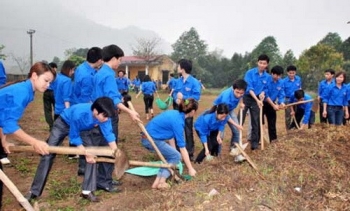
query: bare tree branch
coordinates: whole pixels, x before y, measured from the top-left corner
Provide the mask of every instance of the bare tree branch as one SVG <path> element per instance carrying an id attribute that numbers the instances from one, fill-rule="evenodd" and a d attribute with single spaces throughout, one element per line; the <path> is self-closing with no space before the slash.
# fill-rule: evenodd
<path id="1" fill-rule="evenodd" d="M 150 60 L 158 54 L 157 48 L 161 40 L 162 39 L 158 37 L 154 37 L 149 39 L 143 38 L 139 38 L 135 41 L 137 41 L 137 45 L 136 46 L 132 46 L 133 54 L 134 55 L 142 57 L 146 60 L 148 61 Z"/>

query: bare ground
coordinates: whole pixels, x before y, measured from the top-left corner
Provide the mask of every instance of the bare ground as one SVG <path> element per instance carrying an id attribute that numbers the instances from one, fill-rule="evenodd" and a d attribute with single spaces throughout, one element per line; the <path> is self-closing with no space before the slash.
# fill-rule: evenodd
<path id="1" fill-rule="evenodd" d="M 239 164 L 233 163 L 233 158 L 228 155 L 228 140 L 231 132 L 227 129 L 225 141 L 221 157 L 209 162 L 194 165 L 198 175 L 190 181 L 179 184 L 172 183 L 172 188 L 165 191 L 150 190 L 154 177 L 141 177 L 125 174 L 122 179 L 123 183 L 122 188 L 124 192 L 113 194 L 99 191 L 95 193 L 104 200 L 98 203 L 91 203 L 79 198 L 81 178 L 76 175 L 77 169 L 77 160 L 69 160 L 65 155 L 58 155 L 56 159 L 43 195 L 37 200 L 41 210 L 188 210 L 323 210 L 350 210 L 350 164 L 349 153 L 350 149 L 349 136 L 349 126 L 336 128 L 317 124 L 311 130 L 285 132 L 283 111 L 279 111 L 278 126 L 279 141 L 272 144 L 267 144 L 265 150 L 252 151 L 248 149 L 246 151 L 258 168 L 257 172 L 246 162 Z M 11 164 L 4 167 L 4 172 L 24 195 L 29 189 L 40 157 L 33 153 L 14 153 L 10 155 Z M 139 129 L 136 123 L 131 122 L 126 114 L 122 113 L 120 117 L 120 147 L 127 152 L 130 160 L 146 161 L 156 159 L 155 155 L 142 148 L 139 142 Z M 48 129 L 43 116 L 42 95 L 37 93 L 36 100 L 27 109 L 21 123 L 24 130 L 38 138 L 45 140 L 48 136 Z M 3 210 L 23 210 L 12 194 L 5 187 L 3 202 Z M 203 95 L 197 115 L 210 106 L 215 97 L 214 95 Z M 146 124 L 142 99 L 133 99 L 134 106 Z M 201 144 L 196 136 L 196 152 L 201 151 Z M 219 194 L 212 196 L 207 195 L 213 189 L 217 190 Z M 156 114 L 161 112 L 156 108 Z"/>

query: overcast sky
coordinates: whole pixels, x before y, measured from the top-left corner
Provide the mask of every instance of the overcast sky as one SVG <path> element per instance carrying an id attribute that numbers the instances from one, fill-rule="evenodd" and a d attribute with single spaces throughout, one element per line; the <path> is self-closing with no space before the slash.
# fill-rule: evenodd
<path id="1" fill-rule="evenodd" d="M 183 32 L 187 31 L 192 27 L 196 28 L 201 38 L 207 42 L 210 51 L 216 48 L 224 50 L 224 55 L 230 57 L 234 52 L 243 53 L 251 50 L 265 37 L 271 35 L 275 37 L 283 55 L 290 48 L 297 57 L 304 50 L 315 44 L 329 32 L 337 32 L 344 40 L 350 36 L 350 24 L 346 24 L 350 19 L 350 0 L 232 0 L 218 0 L 214 1 L 202 0 L 122 0 L 60 0 L 61 4 L 69 9 L 98 23 L 114 28 L 122 28 L 132 25 L 155 31 L 162 38 L 171 43 L 175 42 Z"/>

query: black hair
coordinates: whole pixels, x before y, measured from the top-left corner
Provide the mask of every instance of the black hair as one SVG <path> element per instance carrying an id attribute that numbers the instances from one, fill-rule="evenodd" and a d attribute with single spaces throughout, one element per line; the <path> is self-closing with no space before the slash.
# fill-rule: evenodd
<path id="1" fill-rule="evenodd" d="M 263 54 L 258 57 L 258 61 L 267 61 L 265 62 L 269 63 L 269 59 L 270 60 L 268 56 L 264 54 Z"/>
<path id="2" fill-rule="evenodd" d="M 191 112 L 193 110 L 197 111 L 198 107 L 198 103 L 195 99 L 191 98 L 189 98 L 185 100 L 182 99 L 179 105 L 179 111 L 184 113 L 187 114 Z"/>
<path id="3" fill-rule="evenodd" d="M 116 57 L 118 59 L 124 56 L 124 53 L 122 49 L 116 45 L 112 44 L 113 45 L 105 46 L 102 50 L 102 57 L 103 61 L 107 62 L 111 60 L 112 58 Z"/>
<path id="4" fill-rule="evenodd" d="M 174 77 L 174 73 L 170 73 L 170 77 Z"/>
<path id="5" fill-rule="evenodd" d="M 346 73 L 344 71 L 340 71 L 336 73 L 334 77 L 335 78 L 336 78 L 341 75 L 343 75 L 344 79 L 342 84 L 345 84 L 346 82 Z"/>
<path id="6" fill-rule="evenodd" d="M 145 75 L 143 79 L 143 82 L 147 82 L 152 80 L 151 79 L 149 75 Z"/>
<path id="7" fill-rule="evenodd" d="M 247 86 L 247 82 L 242 79 L 238 79 L 234 81 L 233 86 L 232 84 L 233 89 L 243 90 L 246 91 Z"/>
<path id="8" fill-rule="evenodd" d="M 281 75 L 283 74 L 283 67 L 282 67 L 278 65 L 274 66 L 271 70 L 271 72 L 272 74 Z"/>
<path id="9" fill-rule="evenodd" d="M 122 72 L 124 76 L 126 74 L 124 70 L 120 69 L 120 71 L 119 69 L 117 73 L 120 74 L 118 73 Z"/>
<path id="10" fill-rule="evenodd" d="M 111 117 L 115 116 L 115 107 L 113 102 L 111 98 L 107 97 L 100 97 L 95 100 L 91 106 L 91 110 L 96 109 L 98 113 L 98 114 L 102 113 L 104 117 Z"/>
<path id="11" fill-rule="evenodd" d="M 294 96 L 297 100 L 301 100 L 299 99 L 304 98 L 304 94 L 305 96 L 304 91 L 305 90 L 297 90 L 294 92 Z"/>
<path id="12" fill-rule="evenodd" d="M 87 53 L 87 59 L 86 57 L 87 62 L 91 63 L 95 63 L 99 60 L 102 59 L 102 49 L 98 47 L 93 47 L 89 49 Z"/>
<path id="13" fill-rule="evenodd" d="M 329 72 L 331 75 L 335 75 L 335 70 L 331 69 L 327 69 L 323 72 L 325 73 Z"/>
<path id="14" fill-rule="evenodd" d="M 221 103 L 217 105 L 215 105 L 209 110 L 204 114 L 208 114 L 212 113 L 217 112 L 217 114 L 228 114 L 229 112 L 229 108 L 227 104 L 225 103 Z"/>
<path id="15" fill-rule="evenodd" d="M 70 77 L 69 74 L 70 70 L 74 68 L 75 68 L 75 64 L 74 62 L 70 60 L 66 60 L 63 64 L 61 68 L 61 73 L 66 76 L 69 77 Z"/>
<path id="16" fill-rule="evenodd" d="M 286 72 L 293 71 L 297 71 L 297 70 L 296 66 L 292 65 L 289 65 L 286 70 L 288 71 Z"/>
<path id="17" fill-rule="evenodd" d="M 192 68 L 192 61 L 190 60 L 184 59 L 180 59 L 178 63 L 181 69 L 184 69 L 187 74 L 191 74 Z"/>
<path id="18" fill-rule="evenodd" d="M 58 67 L 56 63 L 54 62 L 52 62 L 48 64 L 51 68 L 57 68 Z"/>

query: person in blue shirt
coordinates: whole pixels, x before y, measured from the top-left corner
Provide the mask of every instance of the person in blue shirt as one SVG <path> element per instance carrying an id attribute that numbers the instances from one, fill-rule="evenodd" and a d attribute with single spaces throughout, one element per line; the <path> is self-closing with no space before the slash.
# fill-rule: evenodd
<path id="1" fill-rule="evenodd" d="M 44 155 L 49 153 L 47 143 L 39 140 L 31 136 L 21 129 L 18 123 L 29 103 L 34 100 L 34 95 L 36 91 L 43 93 L 49 86 L 56 76 L 56 72 L 48 65 L 42 62 L 37 62 L 31 67 L 28 75 L 28 79 L 10 84 L 8 84 L 0 88 L 0 128 L 2 128 L 1 143 L 6 153 L 10 153 L 9 147 L 10 145 L 6 140 L 6 135 L 12 134 L 15 139 L 28 144 L 32 146 L 37 153 Z M 0 208 L 1 210 L 2 194 L 2 182 L 0 182 Z M 0 161 L 0 169 L 2 169 L 2 165 Z"/>
<path id="2" fill-rule="evenodd" d="M 53 86 L 54 82 L 52 82 L 47 90 L 44 92 L 43 97 L 44 112 L 45 120 L 49 126 L 49 130 L 51 131 L 53 125 L 54 119 L 54 110 L 55 102 L 53 90 Z M 57 72 L 57 64 L 53 62 L 49 63 L 49 66 Z"/>
<path id="3" fill-rule="evenodd" d="M 92 98 L 93 84 L 93 78 L 96 72 L 96 71 L 100 69 L 103 63 L 102 58 L 102 49 L 98 47 L 91 47 L 87 53 L 86 60 L 75 69 L 74 74 L 74 79 L 72 85 L 72 93 L 70 99 L 71 105 L 82 103 L 89 103 L 93 102 Z M 79 157 L 79 167 L 77 172 L 78 176 L 83 176 L 85 167 L 85 156 L 81 155 Z M 87 133 L 90 131 L 84 131 L 81 133 Z"/>
<path id="4" fill-rule="evenodd" d="M 136 94 L 138 93 L 140 89 L 141 81 L 137 75 L 133 81 L 132 80 L 132 85 L 134 90 Z"/>
<path id="5" fill-rule="evenodd" d="M 194 122 L 194 127 L 199 138 L 203 145 L 203 148 L 195 160 L 196 163 L 201 163 L 205 157 L 216 156 L 219 154 L 219 147 L 222 143 L 222 135 L 224 131 L 226 123 L 229 122 L 239 128 L 241 128 L 241 126 L 232 120 L 229 115 L 229 107 L 226 103 L 221 103 L 217 105 L 214 105 L 211 109 L 206 111 L 197 118 L 195 124 Z"/>
<path id="6" fill-rule="evenodd" d="M 169 90 L 169 94 L 175 85 L 176 83 L 176 78 L 174 77 L 174 73 L 170 73 L 170 78 L 167 83 L 167 89 Z"/>
<path id="7" fill-rule="evenodd" d="M 128 92 L 129 87 L 128 83 L 128 79 L 129 78 L 125 77 L 125 72 L 123 70 L 119 70 L 118 73 L 118 77 L 114 80 L 116 80 L 117 88 L 118 86 L 118 90 L 123 96 L 123 94 L 127 94 Z"/>
<path id="8" fill-rule="evenodd" d="M 229 115 L 232 120 L 237 126 L 234 125 L 229 122 L 228 124 L 230 128 L 232 135 L 231 134 L 230 149 L 231 151 L 237 151 L 236 147 L 234 143 L 239 143 L 239 133 L 240 133 L 239 129 L 242 130 L 242 128 L 239 124 L 237 117 L 237 114 L 235 113 L 235 109 L 240 102 L 242 103 L 240 107 L 243 107 L 242 98 L 245 92 L 247 87 L 247 83 L 242 79 L 238 79 L 233 82 L 233 85 L 229 88 L 220 93 L 218 97 L 214 100 L 213 105 L 216 106 L 222 103 L 224 103 L 228 105 L 229 109 Z M 236 156 L 235 160 L 240 161 L 244 159 L 242 155 L 238 156 Z M 233 152 L 231 153 L 234 154 Z"/>
<path id="9" fill-rule="evenodd" d="M 93 78 L 96 72 L 96 71 L 100 69 L 103 63 L 102 58 L 102 49 L 98 47 L 91 47 L 87 53 L 86 60 L 75 69 L 74 76 L 74 80 L 72 86 L 71 104 L 85 103 L 92 102 L 93 81 Z"/>
<path id="10" fill-rule="evenodd" d="M 301 78 L 297 75 L 296 76 L 297 68 L 293 65 L 291 65 L 287 67 L 287 74 L 288 76 L 283 79 L 285 96 L 285 102 L 289 102 L 291 97 L 293 97 L 295 91 L 298 90 L 302 89 L 302 82 Z M 288 130 L 290 125 L 291 119 L 291 107 L 287 107 L 285 110 L 285 121 L 286 129 Z"/>
<path id="11" fill-rule="evenodd" d="M 243 112 L 243 121 L 247 112 L 249 110 L 252 129 L 251 136 L 251 149 L 254 150 L 259 148 L 260 130 L 259 124 L 260 116 L 260 109 L 263 109 L 263 101 L 265 97 L 267 90 L 267 86 L 268 78 L 270 77 L 266 70 L 268 66 L 269 62 L 269 57 L 265 54 L 258 56 L 257 67 L 251 69 L 246 72 L 244 79 L 247 83 L 247 89 L 245 94 L 243 97 L 243 102 L 246 108 Z"/>
<path id="12" fill-rule="evenodd" d="M 115 78 L 115 72 L 118 68 L 124 55 L 124 53 L 122 49 L 116 45 L 111 45 L 105 46 L 102 50 L 102 58 L 104 63 L 97 73 L 95 75 L 93 79 L 93 88 L 92 99 L 95 100 L 100 97 L 106 96 L 112 99 L 115 106 L 115 109 L 119 109 L 129 114 L 132 120 L 137 121 L 141 121 L 137 112 L 130 109 L 126 107 L 123 103 L 123 98 L 118 89 Z M 114 164 L 108 163 L 103 163 L 103 165 L 98 165 L 99 176 L 98 177 L 98 184 L 102 184 L 97 188 L 104 190 L 108 192 L 115 192 L 120 191 L 113 186 L 113 182 L 112 175 L 114 168 Z M 118 142 L 118 128 L 119 116 L 115 115 L 114 117 L 111 117 L 113 132 L 116 138 L 115 141 Z M 103 139 L 102 135 L 98 129 L 93 129 L 95 138 L 98 139 L 98 138 Z"/>
<path id="13" fill-rule="evenodd" d="M 264 100 L 263 113 L 266 117 L 268 126 L 268 131 L 270 142 L 278 141 L 277 140 L 277 132 L 276 125 L 277 115 L 276 111 L 277 111 L 284 108 L 285 104 L 285 100 L 284 87 L 283 80 L 282 82 L 281 77 L 283 73 L 283 69 L 282 67 L 277 65 L 278 66 L 274 66 L 271 70 L 271 76 L 268 81 L 267 86 L 268 91 Z"/>
<path id="14" fill-rule="evenodd" d="M 189 98 L 193 98 L 198 102 L 200 98 L 200 86 L 198 80 L 191 75 L 192 69 L 192 61 L 185 59 L 181 59 L 178 63 L 178 73 L 182 75 L 177 81 L 176 85 L 173 89 L 176 93 L 176 100 L 175 98 L 176 106 L 174 109 L 177 109 L 177 106 L 181 100 L 185 100 Z M 186 150 L 189 152 L 190 160 L 194 161 L 194 149 L 195 149 L 193 133 L 193 117 L 188 117 L 185 121 Z"/>
<path id="15" fill-rule="evenodd" d="M 148 120 L 150 119 L 149 115 L 149 111 L 151 114 L 151 118 L 155 117 L 154 116 L 153 107 L 154 95 L 157 91 L 156 87 L 152 81 L 149 75 L 145 75 L 141 88 L 141 89 L 137 95 L 136 94 L 136 99 L 142 92 L 144 96 L 143 98 L 145 106 L 146 119 Z"/>
<path id="16" fill-rule="evenodd" d="M 335 71 L 332 69 L 328 69 L 324 71 L 324 73 L 325 79 L 320 82 L 318 88 L 318 93 L 319 109 L 320 109 L 319 113 L 320 123 L 327 123 L 327 118 L 324 118 L 323 115 L 323 103 L 322 96 L 324 95 L 324 91 L 326 90 L 329 85 L 334 83 L 334 79 Z"/>
<path id="17" fill-rule="evenodd" d="M 289 129 L 297 128 L 299 126 L 299 129 L 303 129 L 307 127 L 310 128 L 314 124 L 315 120 L 315 115 L 314 111 L 312 111 L 313 102 L 308 102 L 306 103 L 297 105 L 296 108 L 296 112 L 292 106 L 291 111 L 291 116 L 295 116 L 296 124 L 294 121 L 290 124 Z M 310 100 L 312 99 L 310 95 L 305 93 L 304 94 L 304 90 L 296 90 L 294 94 L 290 99 L 289 102 L 290 103 L 298 102 L 303 101 Z"/>
<path id="18" fill-rule="evenodd" d="M 336 125 L 342 125 L 344 117 L 349 119 L 347 93 L 348 89 L 346 85 L 345 86 L 346 80 L 346 73 L 342 71 L 340 71 L 335 74 L 335 82 L 327 87 L 322 97 L 323 101 L 323 117 L 327 118 L 329 124 Z"/>
<path id="19" fill-rule="evenodd" d="M 158 115 L 154 118 L 146 125 L 146 129 L 149 134 L 152 138 L 155 144 L 168 163 L 176 165 L 180 162 L 182 158 L 188 170 L 189 175 L 194 176 L 196 175 L 196 171 L 191 164 L 185 142 L 184 137 L 185 118 L 192 116 L 193 117 L 198 107 L 197 101 L 191 98 L 187 98 L 189 99 L 179 101 L 178 106 L 179 106 L 178 110 L 169 110 L 165 111 Z M 165 168 L 161 168 L 158 173 L 156 178 L 152 186 L 153 189 L 159 189 L 168 188 L 169 186 L 166 182 L 167 178 L 172 174 L 169 170 Z M 142 145 L 150 151 L 154 151 L 153 147 L 147 139 L 145 135 L 142 135 Z M 177 145 L 179 149 L 180 153 L 175 149 Z M 177 142 L 175 147 L 174 138 Z"/>
<path id="20" fill-rule="evenodd" d="M 0 61 L 0 87 L 6 84 L 7 77 L 6 74 L 5 69 L 1 60 Z"/>
<path id="21" fill-rule="evenodd" d="M 107 97 L 102 97 L 97 99 L 92 103 L 83 103 L 74 105 L 71 107 L 64 110 L 54 123 L 48 142 L 49 146 L 57 146 L 61 145 L 65 137 L 68 136 L 72 144 L 76 145 L 79 150 L 85 151 L 85 146 L 109 146 L 112 150 L 116 150 L 117 146 L 115 142 L 115 136 L 112 131 L 111 119 L 109 118 L 115 115 L 115 111 L 113 101 Z M 45 185 L 54 160 L 57 154 L 50 154 L 41 157 L 34 179 L 29 192 L 26 197 L 29 201 L 38 197 L 42 194 Z M 96 177 L 97 173 L 97 165 L 93 155 L 85 154 L 87 164 L 86 164 L 83 183 L 82 184 L 82 192 L 80 196 L 93 202 L 98 202 L 99 200 L 93 193 L 100 184 Z M 95 139 L 93 133 L 86 134 L 81 134 L 82 131 L 87 131 L 97 127 L 98 125 L 103 135 L 104 139 Z"/>
<path id="22" fill-rule="evenodd" d="M 71 96 L 72 90 L 72 78 L 71 78 L 74 72 L 75 68 L 75 64 L 71 61 L 70 60 L 66 60 L 63 64 L 60 73 L 58 74 L 53 86 L 54 97 L 55 99 L 54 119 L 57 119 L 61 112 L 66 108 L 70 107 Z"/>
<path id="23" fill-rule="evenodd" d="M 1 87 L 6 84 L 6 80 L 7 80 L 5 69 L 1 60 L 0 61 L 0 87 Z M 0 162 L 3 164 L 10 164 L 10 160 L 8 158 L 7 154 L 4 150 L 4 149 L 1 144 L 0 147 Z M 0 129 L 0 135 L 2 135 L 3 134 L 1 128 Z M 2 138 L 3 139 L 6 137 L 4 136 Z M 0 139 L 1 140 L 1 136 Z"/>

